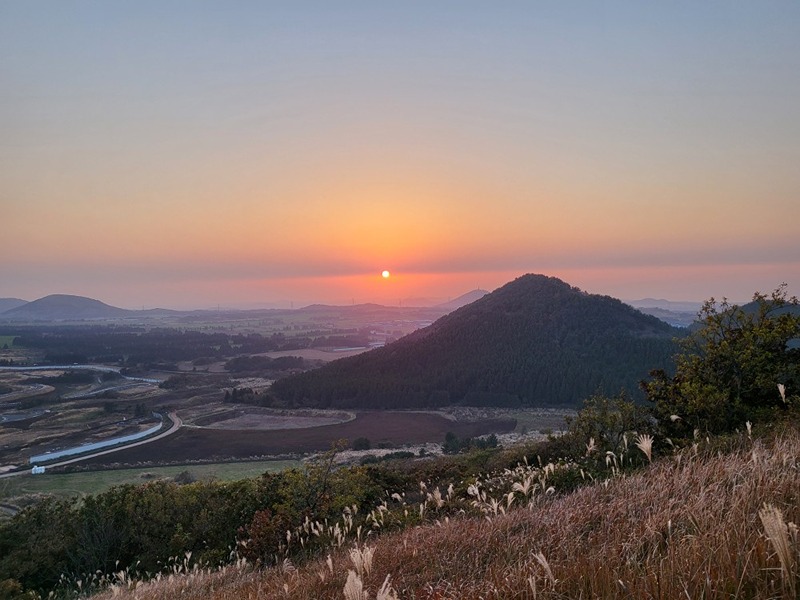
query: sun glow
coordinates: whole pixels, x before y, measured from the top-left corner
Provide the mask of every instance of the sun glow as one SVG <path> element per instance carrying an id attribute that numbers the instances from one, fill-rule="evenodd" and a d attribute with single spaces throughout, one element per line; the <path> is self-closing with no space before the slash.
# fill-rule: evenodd
<path id="1" fill-rule="evenodd" d="M 381 275 L 384 279 L 388 279 L 390 276 L 390 272 L 387 270 L 383 270 L 381 274 Z"/>

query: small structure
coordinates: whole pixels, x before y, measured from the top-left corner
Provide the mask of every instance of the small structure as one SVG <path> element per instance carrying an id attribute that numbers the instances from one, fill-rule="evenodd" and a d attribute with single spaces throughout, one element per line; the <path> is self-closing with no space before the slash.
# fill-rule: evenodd
<path id="1" fill-rule="evenodd" d="M 46 468 L 43 466 L 34 466 L 31 471 L 32 475 L 42 474 L 45 473 Z"/>

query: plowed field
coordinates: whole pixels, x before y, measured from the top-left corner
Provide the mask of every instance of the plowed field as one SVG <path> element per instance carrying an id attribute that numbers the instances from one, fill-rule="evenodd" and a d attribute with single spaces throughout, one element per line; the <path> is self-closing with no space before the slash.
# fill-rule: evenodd
<path id="1" fill-rule="evenodd" d="M 196 428 L 183 428 L 172 436 L 144 445 L 88 460 L 84 464 L 100 464 L 170 463 L 184 461 L 241 458 L 322 451 L 330 448 L 332 443 L 342 438 L 352 440 L 359 437 L 367 437 L 374 446 L 383 443 L 397 445 L 443 441 L 447 432 L 452 432 L 461 438 L 512 431 L 516 423 L 515 419 L 487 419 L 476 422 L 458 422 L 433 413 L 379 411 L 358 413 L 354 420 L 338 424 L 298 429 L 274 430 L 231 430 Z"/>

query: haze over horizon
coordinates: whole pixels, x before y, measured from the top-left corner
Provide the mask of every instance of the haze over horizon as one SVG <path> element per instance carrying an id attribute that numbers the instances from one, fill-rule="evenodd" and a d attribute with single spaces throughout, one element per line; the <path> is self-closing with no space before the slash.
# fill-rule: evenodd
<path id="1" fill-rule="evenodd" d="M 122 308 L 128 310 L 140 310 L 161 309 L 186 311 L 197 310 L 242 310 L 302 308 L 318 304 L 336 306 L 370 304 L 370 301 L 358 302 L 352 297 L 349 302 L 301 301 L 291 301 L 287 303 L 262 301 L 217 303 L 217 305 L 189 304 L 178 306 L 168 306 L 154 302 L 137 306 L 133 305 L 115 305 L 102 299 L 79 294 L 63 294 L 56 292 L 38 298 L 24 299 L 13 297 L 0 297 L 0 299 L 21 300 L 26 303 L 42 300 L 54 300 L 59 296 L 82 298 L 92 301 L 98 301 L 115 308 Z M 455 296 L 441 297 L 424 297 L 402 298 L 384 305 L 390 307 L 406 307 L 417 308 L 434 307 L 458 300 L 469 303 L 481 296 L 473 296 L 477 291 L 483 295 L 497 290 L 474 289 Z M 642 298 L 617 298 L 623 301 L 646 307 L 658 307 L 665 302 L 675 305 L 670 310 L 695 312 L 702 301 L 688 300 L 669 300 L 661 298 L 644 297 Z M 0 319 L 4 310 L 11 309 L 0 307 Z M 749 299 L 738 299 L 740 303 L 747 303 Z M 736 298 L 730 301 L 737 302 Z M 594 292 L 583 290 L 590 293 Z"/>
<path id="2" fill-rule="evenodd" d="M 4 226 L 0 268 L 0 297 L 36 298 L 55 293 L 83 295 L 126 309 L 368 302 L 394 305 L 407 298 L 453 298 L 475 288 L 495 289 L 525 272 L 549 274 L 590 292 L 631 300 L 647 297 L 699 301 L 715 296 L 743 302 L 786 281 L 793 295 L 800 291 L 800 4 L 731 2 L 643 4 L 631 2 L 509 3 L 241 2 L 223 4 L 183 0 L 114 3 L 37 1 L 0 4 L 0 209 Z"/>

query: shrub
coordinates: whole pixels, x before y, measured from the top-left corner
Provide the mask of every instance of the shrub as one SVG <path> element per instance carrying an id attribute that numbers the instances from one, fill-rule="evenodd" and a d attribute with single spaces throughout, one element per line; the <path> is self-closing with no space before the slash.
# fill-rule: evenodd
<path id="1" fill-rule="evenodd" d="M 360 451 L 369 450 L 371 447 L 371 443 L 369 439 L 365 437 L 358 437 L 353 441 L 351 446 L 353 450 Z"/>
<path id="2" fill-rule="evenodd" d="M 767 421 L 796 401 L 800 380 L 800 349 L 795 345 L 800 333 L 800 310 L 797 298 L 787 296 L 785 283 L 768 296 L 756 292 L 750 305 L 743 307 L 729 304 L 724 298 L 719 304 L 713 298 L 706 302 L 700 312 L 700 325 L 682 341 L 683 352 L 676 359 L 677 370 L 672 378 L 662 371 L 652 371 L 650 380 L 642 384 L 648 399 L 652 403 L 663 432 L 666 436 L 690 438 L 696 429 L 704 432 L 719 433 L 732 430 L 747 421 Z"/>

